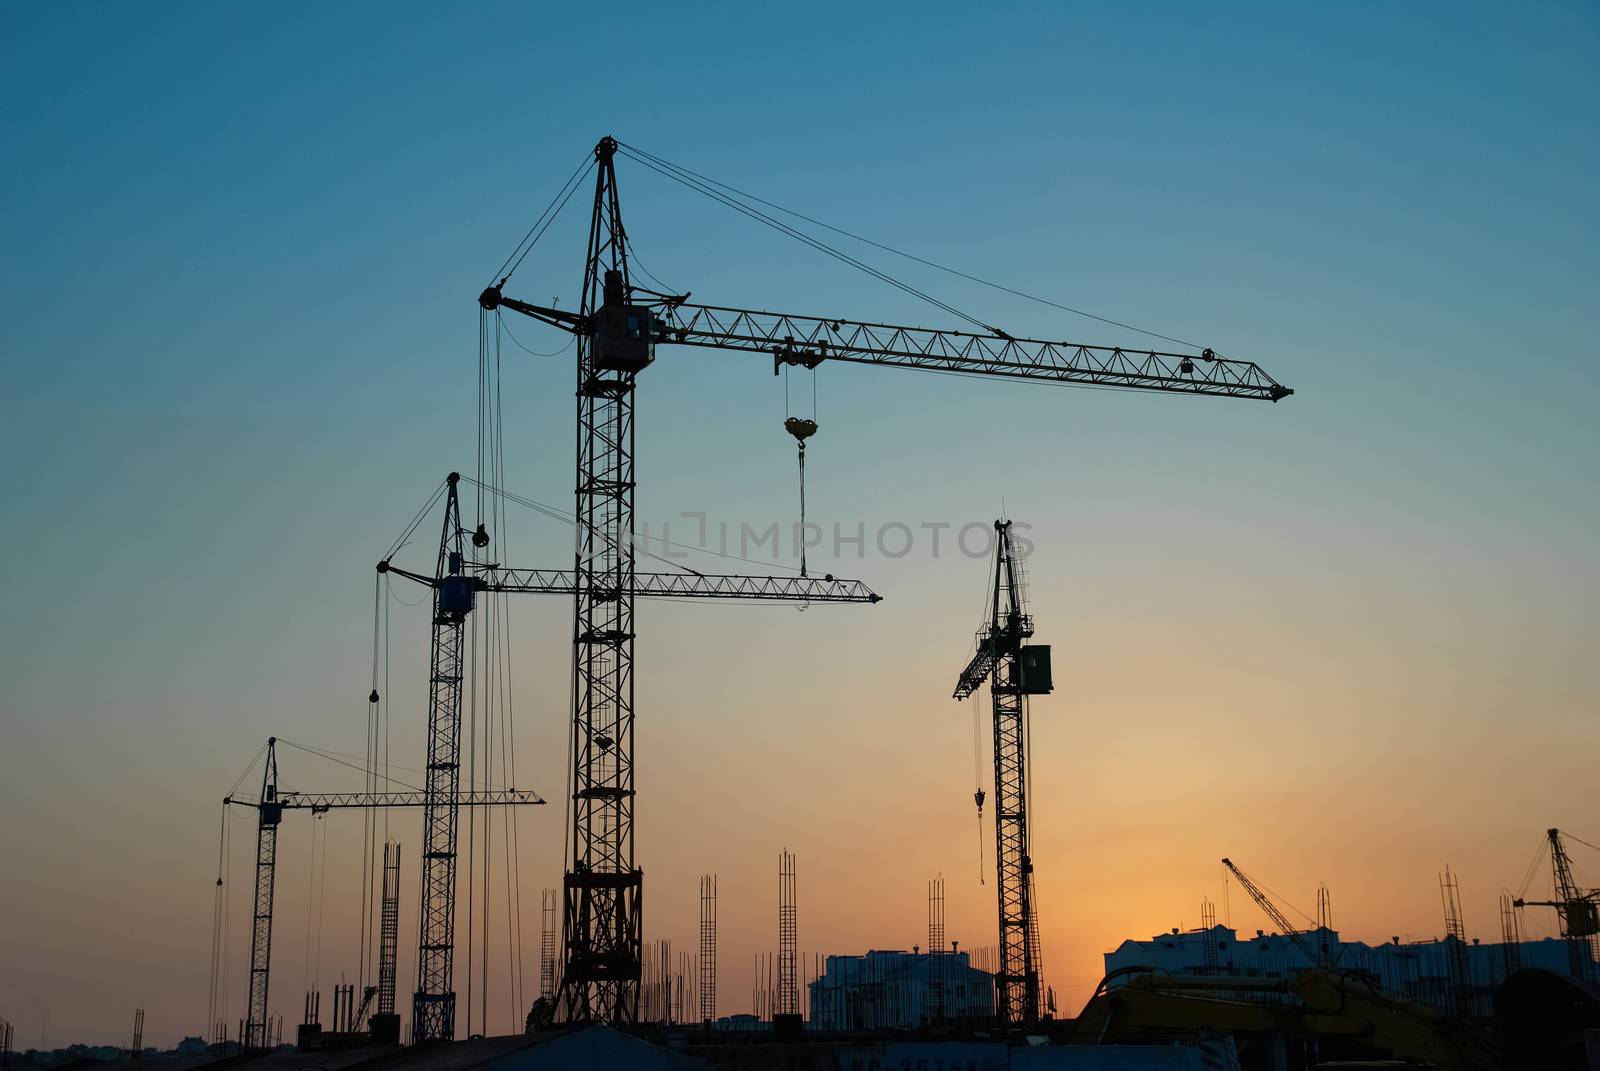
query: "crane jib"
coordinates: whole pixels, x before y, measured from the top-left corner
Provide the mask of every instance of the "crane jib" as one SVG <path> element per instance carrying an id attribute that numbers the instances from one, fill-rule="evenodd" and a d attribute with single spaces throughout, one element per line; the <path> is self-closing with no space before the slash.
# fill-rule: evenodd
<path id="1" fill-rule="evenodd" d="M 1024 338 L 684 303 L 669 298 L 660 302 L 665 316 L 652 315 L 652 342 L 772 354 L 775 363 L 814 367 L 827 360 L 894 366 L 949 373 L 1043 380 L 1127 389 L 1278 401 L 1294 394 L 1253 362 L 1218 357 L 1212 350 L 1186 353 Z M 609 318 L 604 306 L 590 317 L 505 297 L 496 286 L 481 293 L 478 304 L 488 310 L 506 308 L 570 332 L 598 338 L 612 319 L 644 309 L 628 302 Z"/>

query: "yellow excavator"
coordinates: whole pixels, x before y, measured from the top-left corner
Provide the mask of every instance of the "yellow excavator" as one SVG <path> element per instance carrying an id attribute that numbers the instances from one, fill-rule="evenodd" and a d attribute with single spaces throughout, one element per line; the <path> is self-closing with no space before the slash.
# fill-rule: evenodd
<path id="1" fill-rule="evenodd" d="M 1167 974 L 1144 968 L 1128 968 L 1109 974 L 1061 1040 L 1069 1044 L 1103 1044 L 1172 1041 L 1208 1034 L 1275 1036 L 1329 1043 L 1345 1043 L 1389 1058 L 1420 1062 L 1452 1071 L 1497 1071 L 1502 1065 L 1487 1032 L 1386 992 L 1364 975 L 1316 968 L 1300 970 L 1285 978 L 1214 975 Z"/>

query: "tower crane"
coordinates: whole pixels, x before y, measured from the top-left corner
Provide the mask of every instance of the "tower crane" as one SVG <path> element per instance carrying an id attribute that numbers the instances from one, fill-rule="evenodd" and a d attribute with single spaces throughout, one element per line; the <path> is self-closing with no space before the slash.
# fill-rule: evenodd
<path id="1" fill-rule="evenodd" d="M 652 364 L 662 343 L 770 355 L 775 373 L 785 366 L 815 368 L 826 360 L 950 373 L 1277 402 L 1293 393 L 1251 362 L 1225 359 L 1210 350 L 1182 353 L 1021 338 L 976 322 L 987 333 L 933 329 L 691 303 L 686 295 L 663 294 L 637 285 L 630 272 L 629 242 L 620 211 L 615 161 L 619 152 L 661 173 L 660 160 L 605 136 L 594 148 L 595 186 L 578 308 L 566 310 L 520 300 L 503 292 L 509 275 L 483 290 L 477 301 L 484 311 L 508 310 L 571 333 L 576 339 L 577 448 L 574 643 L 573 823 L 564 886 L 564 959 L 557 1009 L 562 1019 L 631 1022 L 636 1014 L 641 954 L 639 911 L 643 876 L 634 864 L 633 653 L 635 441 L 634 396 L 637 377 Z M 614 743 L 603 749 L 594 745 L 602 735 Z"/>
<path id="2" fill-rule="evenodd" d="M 881 598 L 860 582 L 826 577 L 770 577 L 689 573 L 638 573 L 630 568 L 624 573 L 613 570 L 604 581 L 575 571 L 510 568 L 476 559 L 466 547 L 482 552 L 492 540 L 484 525 L 470 531 L 461 523 L 458 472 L 446 477 L 442 528 L 435 570 L 431 576 L 400 568 L 385 557 L 376 568 L 432 589 L 432 629 L 422 885 L 419 910 L 418 981 L 413 1000 L 412 1041 L 452 1040 L 455 1035 L 453 973 L 458 805 L 470 797 L 459 793 L 464 626 L 479 593 L 578 594 L 590 590 L 601 603 L 631 602 L 635 595 L 701 599 L 827 603 L 877 603 Z M 575 793 L 576 810 L 631 812 L 631 762 L 618 761 L 613 773 L 599 772 Z M 598 771 L 607 755 L 631 755 L 632 721 L 617 718 L 589 722 L 589 731 L 573 743 L 589 769 Z M 569 873 L 567 885 L 616 892 L 635 891 L 629 933 L 638 937 L 637 872 L 612 870 Z M 591 968 L 607 979 L 628 968 L 614 950 L 599 957 Z M 631 672 L 620 681 L 631 696 Z M 585 584 L 615 584 L 595 590 Z"/>
<path id="3" fill-rule="evenodd" d="M 1040 977 L 1036 903 L 1033 894 L 1033 866 L 1027 821 L 1026 795 L 1030 780 L 1025 746 L 1027 739 L 1027 697 L 1052 691 L 1049 646 L 1025 643 L 1034 633 L 1033 619 L 1025 611 L 1023 588 L 1009 520 L 995 521 L 996 538 L 990 621 L 978 633 L 975 654 L 958 677 L 952 698 L 962 701 L 989 682 L 993 709 L 994 793 L 999 949 L 999 969 L 995 977 L 999 1013 L 1003 1021 L 1032 1026 L 1040 1016 Z"/>
<path id="4" fill-rule="evenodd" d="M 1594 982 L 1600 966 L 1600 889 L 1582 889 L 1574 878 L 1572 865 L 1559 829 L 1550 827 L 1546 833 L 1551 857 L 1555 900 L 1526 900 L 1519 897 L 1512 901 L 1514 907 L 1547 906 L 1556 909 L 1567 948 L 1572 976 L 1586 982 Z"/>
<path id="5" fill-rule="evenodd" d="M 1309 965 L 1317 965 L 1325 968 L 1329 966 L 1317 948 L 1313 946 L 1302 931 L 1297 930 L 1269 896 L 1228 858 L 1223 858 L 1222 863 L 1274 924 L 1282 935 L 1288 938 L 1302 954 Z"/>
<path id="6" fill-rule="evenodd" d="M 277 738 L 271 737 L 267 740 L 259 798 L 252 800 L 226 796 L 223 805 L 246 806 L 258 812 L 256 861 L 247 1010 L 241 1045 L 250 1052 L 267 1047 L 268 1010 L 277 834 L 284 810 L 307 810 L 319 815 L 334 809 L 406 808 L 426 806 L 427 794 L 415 792 L 353 793 L 280 792 L 278 784 Z M 542 805 L 545 801 L 533 792 L 508 789 L 461 794 L 455 801 L 458 806 Z"/>

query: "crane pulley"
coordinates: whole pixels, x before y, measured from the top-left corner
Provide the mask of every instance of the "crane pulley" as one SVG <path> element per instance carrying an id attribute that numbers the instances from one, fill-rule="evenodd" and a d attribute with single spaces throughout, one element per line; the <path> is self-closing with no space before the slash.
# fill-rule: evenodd
<path id="1" fill-rule="evenodd" d="M 817 433 L 818 426 L 815 420 L 790 416 L 784 422 L 785 430 L 797 441 L 798 453 L 800 518 L 801 538 L 796 541 L 799 546 L 801 558 L 800 574 L 802 578 L 807 577 L 806 548 L 807 541 L 804 536 L 806 521 L 805 467 L 806 447 L 806 440 Z"/>

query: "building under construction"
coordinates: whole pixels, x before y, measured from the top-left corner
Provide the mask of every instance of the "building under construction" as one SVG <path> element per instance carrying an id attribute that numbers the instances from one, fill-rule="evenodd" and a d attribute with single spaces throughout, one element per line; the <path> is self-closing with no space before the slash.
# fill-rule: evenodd
<path id="1" fill-rule="evenodd" d="M 1110 988 L 1123 985 L 1142 968 L 1177 975 L 1286 979 L 1300 971 L 1317 968 L 1319 963 L 1306 955 L 1304 944 L 1284 935 L 1260 930 L 1241 938 L 1235 929 L 1220 924 L 1207 928 L 1158 934 L 1146 940 L 1127 940 L 1103 957 Z M 1336 930 L 1321 934 L 1312 931 L 1313 938 L 1325 938 L 1332 947 L 1331 963 L 1337 970 L 1368 975 L 1384 989 L 1445 1015 L 1454 1013 L 1458 986 L 1454 936 L 1434 940 L 1402 942 L 1399 937 L 1376 945 L 1343 939 Z M 1461 947 L 1468 972 L 1466 983 L 1472 1010 L 1486 1017 L 1492 1014 L 1494 992 L 1508 979 L 1508 963 L 1520 957 L 1518 969 L 1531 968 L 1582 980 L 1571 973 L 1566 943 L 1555 937 L 1509 945 L 1471 941 Z"/>
<path id="2" fill-rule="evenodd" d="M 995 975 L 973 966 L 968 951 L 929 952 L 925 951 L 873 950 L 857 956 L 830 955 L 825 958 L 823 974 L 809 984 L 812 1031 L 898 1031 L 920 1029 L 946 1024 L 984 1024 L 994 1021 L 996 1005 Z"/>
<path id="3" fill-rule="evenodd" d="M 1050 865 L 1035 855 L 1031 818 L 1030 704 L 1055 690 L 1050 646 L 1039 642 L 1010 520 L 996 519 L 986 606 L 951 694 L 958 701 L 987 690 L 993 764 L 973 788 L 982 838 L 992 822 L 995 955 L 988 971 L 944 938 L 942 880 L 930 885 L 928 950 L 826 957 L 826 967 L 804 978 L 796 860 L 784 851 L 778 867 L 775 980 L 758 994 L 753 1030 L 717 1030 L 716 876 L 701 880 L 699 944 L 646 943 L 638 846 L 635 716 L 649 706 L 635 692 L 636 600 L 649 598 L 875 605 L 881 597 L 861 582 L 812 573 L 802 553 L 796 575 L 717 574 L 658 559 L 663 571 L 641 570 L 633 507 L 641 471 L 634 428 L 636 384 L 663 352 L 714 349 L 766 363 L 781 376 L 850 365 L 1274 404 L 1294 393 L 1257 365 L 1196 347 L 1174 352 L 1020 337 L 905 284 L 777 220 L 770 205 L 636 147 L 604 137 L 479 295 L 479 472 L 450 474 L 377 567 L 379 584 L 419 584 L 429 617 L 426 749 L 416 790 L 397 793 L 377 768 L 377 612 L 365 792 L 295 793 L 279 787 L 275 740 L 264 747 L 258 793 L 226 800 L 256 813 L 257 847 L 247 1004 L 235 1045 L 264 1068 L 298 1066 L 277 1049 L 283 1026 L 268 998 L 278 834 L 286 812 L 415 807 L 423 818 L 416 858 L 416 984 L 408 1003 L 398 991 L 400 852 L 368 833 L 360 987 L 344 986 L 325 1031 L 316 995 L 307 996 L 304 1043 L 327 1059 L 360 1048 L 364 1067 L 529 1069 L 588 1059 L 602 1049 L 626 1066 L 733 1065 L 894 1066 L 926 1060 L 973 1068 L 1070 1066 L 1083 1046 L 1118 1047 L 1098 1065 L 1297 1071 L 1331 1060 L 1397 1059 L 1464 1071 L 1487 1070 L 1526 1035 L 1554 1033 L 1533 1011 L 1557 994 L 1584 1015 L 1600 1007 L 1591 987 L 1596 893 L 1576 878 L 1556 830 L 1549 833 L 1557 887 L 1547 901 L 1561 916 L 1566 973 L 1543 969 L 1554 954 L 1542 941 L 1521 945 L 1517 963 L 1503 946 L 1468 946 L 1450 874 L 1441 879 L 1447 938 L 1430 946 L 1346 943 L 1330 925 L 1324 889 L 1316 926 L 1296 929 L 1243 873 L 1227 864 L 1278 927 L 1249 939 L 1222 925 L 1125 944 L 1107 957 L 1107 977 L 1078 1015 L 1057 1007 L 1043 976 L 1037 879 Z M 503 598 L 557 594 L 573 603 L 564 879 L 542 900 L 538 993 L 528 995 L 527 1037 L 443 1045 L 487 1028 L 486 997 L 457 1015 L 456 946 L 488 948 L 486 917 L 456 934 L 458 885 L 472 880 L 473 817 L 544 802 L 530 791 L 462 783 L 463 727 L 475 713 L 467 697 L 508 694 L 509 632 Z M 701 304 L 644 273 L 623 218 L 617 163 L 624 160 L 774 228 L 962 321 L 960 328 L 928 328 Z M 570 334 L 576 359 L 576 500 L 571 514 L 505 491 L 499 345 L 508 314 Z M 534 304 L 508 292 L 528 251 L 592 173 L 593 198 L 576 307 Z M 508 501 L 572 525 L 574 557 L 557 569 L 515 567 L 501 560 L 498 542 Z M 786 411 L 783 429 L 797 444 L 803 526 L 807 443 L 819 432 L 812 414 Z M 422 522 L 439 524 L 427 567 L 395 560 Z"/>

